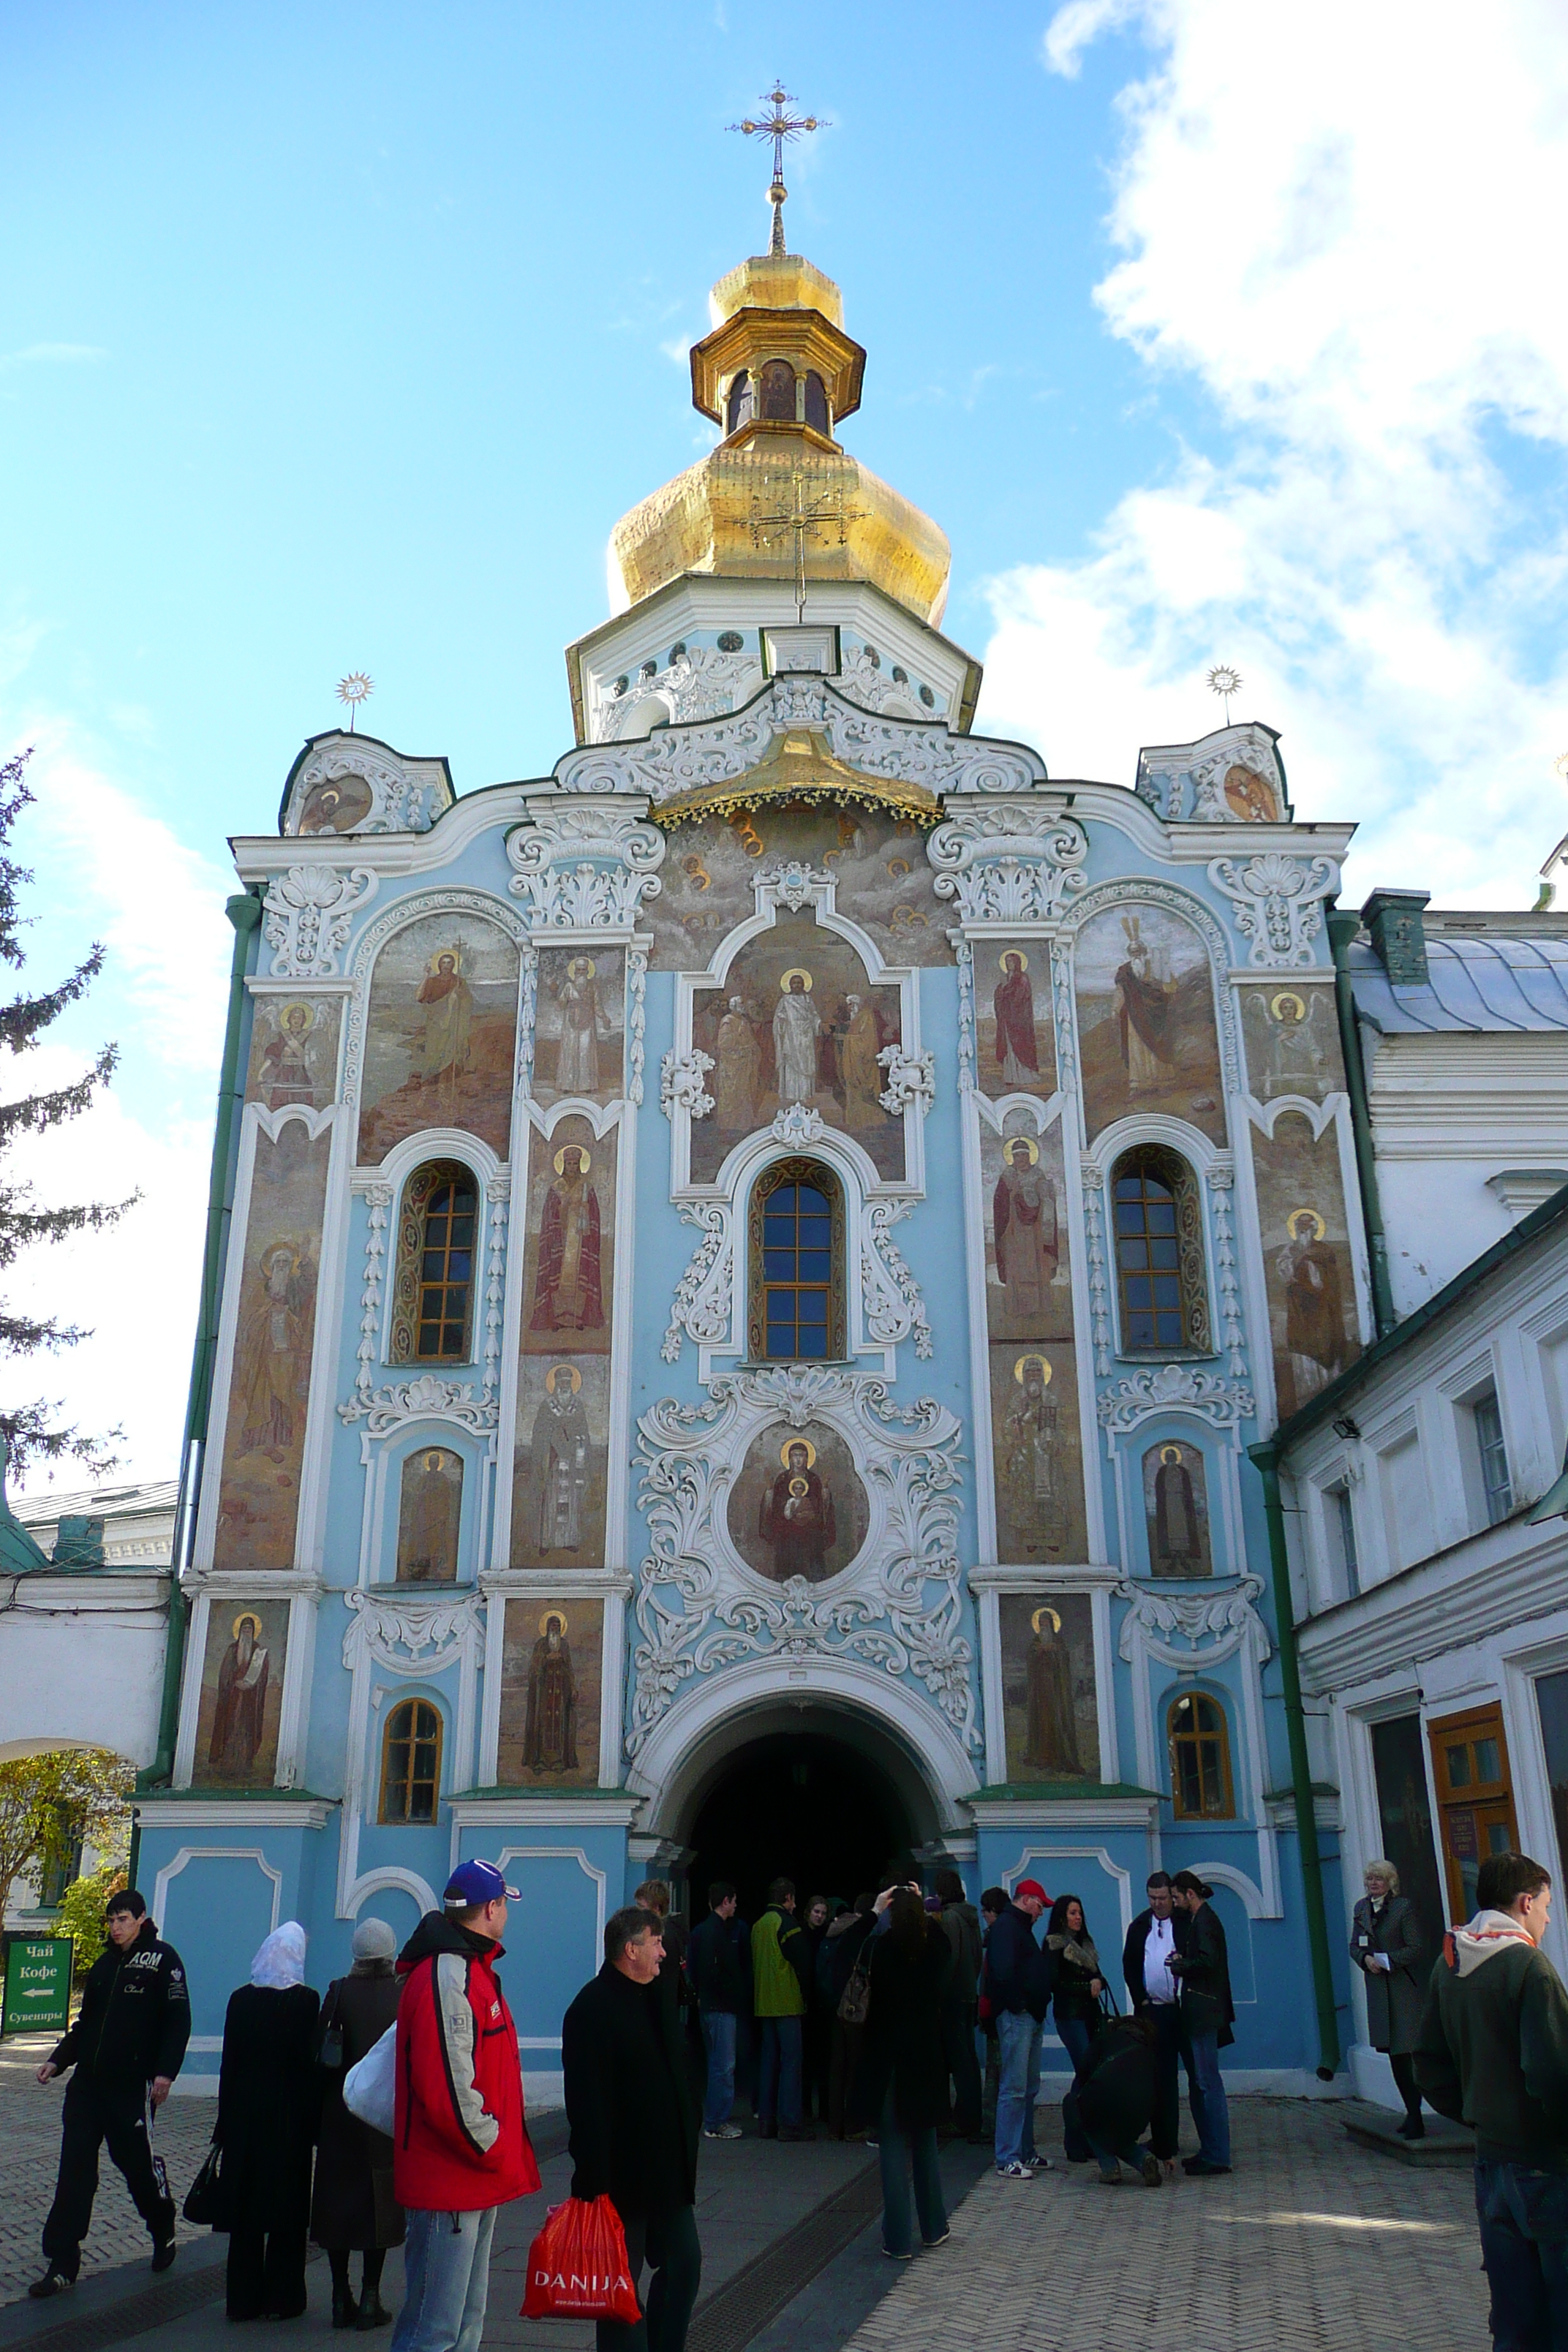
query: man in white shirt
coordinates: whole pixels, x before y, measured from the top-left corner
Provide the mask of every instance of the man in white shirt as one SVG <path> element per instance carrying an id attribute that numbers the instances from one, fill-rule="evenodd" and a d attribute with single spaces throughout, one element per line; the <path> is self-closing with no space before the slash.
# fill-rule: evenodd
<path id="1" fill-rule="evenodd" d="M 1175 2178 L 1180 2112 L 1178 1986 L 1169 1964 L 1177 1948 L 1172 1880 L 1165 1871 L 1155 1871 L 1146 1883 L 1149 1907 L 1131 1922 L 1123 1949 L 1123 1974 L 1132 2011 L 1150 2013 L 1155 2024 L 1156 2089 L 1149 2142 L 1168 2179 Z"/>

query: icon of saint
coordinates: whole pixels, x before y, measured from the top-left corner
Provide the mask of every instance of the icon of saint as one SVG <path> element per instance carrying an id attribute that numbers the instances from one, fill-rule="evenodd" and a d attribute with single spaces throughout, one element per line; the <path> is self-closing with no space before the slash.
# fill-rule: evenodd
<path id="1" fill-rule="evenodd" d="M 1321 1055 L 1316 1040 L 1305 999 L 1294 991 L 1281 991 L 1266 1006 L 1269 1030 L 1268 1067 L 1265 1078 L 1265 1099 L 1290 1093 L 1316 1100 L 1321 1088 Z"/>
<path id="2" fill-rule="evenodd" d="M 316 1017 L 310 1004 L 297 1002 L 285 1004 L 277 1016 L 277 1030 L 261 1049 L 258 1075 L 258 1094 L 269 1109 L 276 1110 L 294 1102 L 315 1108 L 318 1103 L 310 1038 Z"/>
<path id="3" fill-rule="evenodd" d="M 538 1491 L 537 1538 L 541 1552 L 578 1550 L 584 1543 L 592 1463 L 592 1444 L 586 1412 L 581 1394 L 581 1373 L 572 1365 L 556 1365 L 545 1375 L 545 1392 L 534 1418 L 531 1455 Z"/>
<path id="4" fill-rule="evenodd" d="M 1013 1375 L 1018 1391 L 1010 1405 L 1004 1427 L 1005 1474 L 1021 1539 L 1031 1539 L 1042 1549 L 1060 1549 L 1066 1539 L 1068 1516 L 1064 1480 L 1058 1455 L 1058 1409 L 1047 1394 L 1052 1368 L 1041 1356 L 1028 1355 L 1018 1358 Z"/>
<path id="5" fill-rule="evenodd" d="M 244 1452 L 268 1452 L 279 1460 L 292 1445 L 309 1384 L 316 1270 L 308 1252 L 284 1241 L 266 1247 L 258 1262 L 248 1297 L 241 1311 L 236 1354 L 242 1397 L 241 1447 Z"/>
<path id="6" fill-rule="evenodd" d="M 554 993 L 560 1019 L 560 1039 L 555 1086 L 561 1094 L 595 1096 L 600 1088 L 599 1040 L 608 1034 L 608 1022 L 597 992 L 595 963 L 587 956 L 574 957 Z"/>
<path id="7" fill-rule="evenodd" d="M 418 1075 L 424 1087 L 434 1087 L 445 1080 L 446 1089 L 455 1095 L 456 1084 L 468 1067 L 474 1003 L 472 992 L 462 974 L 460 953 L 447 949 L 435 955 L 418 991 L 417 1003 L 424 1012 L 418 1051 Z"/>
<path id="8" fill-rule="evenodd" d="M 1006 1295 L 1008 1310 L 1015 1321 L 1033 1327 L 1022 1330 L 1018 1336 L 1038 1336 L 1039 1319 L 1049 1307 L 1049 1290 L 1060 1265 L 1057 1197 L 1048 1174 L 1038 1164 L 1038 1147 L 1024 1137 L 1013 1137 L 1005 1147 L 1005 1164 L 993 1197 L 993 1219 L 997 1275 Z"/>
<path id="9" fill-rule="evenodd" d="M 852 1130 L 883 1126 L 887 1117 L 879 1099 L 886 1079 L 878 1058 L 885 1043 L 880 1017 L 875 1006 L 857 993 L 846 995 L 847 1022 L 841 1043 L 841 1066 L 847 1126 Z"/>
<path id="10" fill-rule="evenodd" d="M 1044 1605 L 1032 1613 L 1033 1636 L 1026 1659 L 1027 1702 L 1024 1762 L 1047 1776 L 1082 1776 L 1084 1769 L 1079 1748 L 1073 1697 L 1071 1659 L 1058 1611 Z"/>
<path id="11" fill-rule="evenodd" d="M 1173 982 L 1161 950 L 1143 939 L 1138 916 L 1122 918 L 1127 956 L 1116 971 L 1114 982 L 1120 1045 L 1131 1093 L 1133 1097 L 1162 1091 L 1175 1076 L 1178 1044 L 1173 1035 Z"/>
<path id="12" fill-rule="evenodd" d="M 364 778 L 350 773 L 340 779 L 323 780 L 310 788 L 301 808 L 297 830 L 300 835 L 350 833 L 370 814 L 374 796 Z"/>
<path id="13" fill-rule="evenodd" d="M 1026 957 L 1020 950 L 1007 950 L 1001 957 L 1002 978 L 994 992 L 996 1059 L 1004 1084 L 1025 1088 L 1037 1085 L 1039 1077 L 1032 983 L 1028 978 Z"/>
<path id="14" fill-rule="evenodd" d="M 1285 1343 L 1290 1378 L 1280 1386 L 1293 1388 L 1293 1397 L 1279 1399 L 1282 1414 L 1297 1410 L 1344 1370 L 1348 1356 L 1344 1308 L 1344 1293 L 1338 1252 L 1325 1240 L 1326 1223 L 1315 1210 L 1304 1207 L 1292 1212 L 1286 1223 L 1289 1240 L 1275 1262 L 1284 1285 Z"/>
<path id="15" fill-rule="evenodd" d="M 1161 1575 L 1179 1577 L 1204 1575 L 1210 1571 L 1204 1535 L 1198 1514 L 1195 1486 L 1180 1445 L 1171 1443 L 1159 1447 L 1159 1464 L 1154 1475 L 1154 1573 Z"/>
<path id="16" fill-rule="evenodd" d="M 261 1640 L 261 1620 L 253 1612 L 242 1612 L 234 1620 L 232 1637 L 218 1664 L 216 1700 L 208 1752 L 209 1766 L 223 1772 L 248 1776 L 261 1750 L 265 1734 L 265 1708 L 269 1672 L 269 1653 Z"/>
<path id="17" fill-rule="evenodd" d="M 778 1098 L 781 1108 L 797 1102 L 809 1104 L 817 1090 L 817 1039 L 822 1026 L 810 995 L 811 973 L 797 968 L 783 975 L 780 996 L 772 1019 Z"/>
<path id="18" fill-rule="evenodd" d="M 755 1123 L 757 1101 L 762 1072 L 762 1052 L 753 1024 L 748 1016 L 742 996 L 731 996 L 717 1029 L 715 1088 L 718 1123 L 721 1129 L 737 1133 L 749 1131 Z"/>
<path id="19" fill-rule="evenodd" d="M 555 1153 L 556 1176 L 545 1196 L 539 1252 L 534 1306 L 529 1328 L 538 1331 L 600 1329 L 604 1326 L 600 1263 L 601 1213 L 596 1192 L 589 1181 L 590 1154 L 584 1148 L 568 1143 Z"/>
<path id="20" fill-rule="evenodd" d="M 761 1507 L 760 1534 L 772 1549 L 773 1578 L 781 1583 L 795 1576 L 819 1582 L 829 1574 L 826 1555 L 836 1540 L 836 1516 L 832 1491 L 814 1467 L 815 1449 L 806 1440 L 787 1441 L 782 1454 L 784 1467 L 772 1482 Z"/>
<path id="21" fill-rule="evenodd" d="M 446 1449 L 431 1448 L 407 1457 L 403 1473 L 396 1578 L 399 1581 L 452 1582 L 457 1576 L 462 1469 L 460 1458 Z"/>
<path id="22" fill-rule="evenodd" d="M 540 1622 L 540 1633 L 533 1645 L 528 1678 L 522 1762 L 527 1769 L 547 1773 L 576 1770 L 578 1764 L 576 1739 L 577 1687 L 564 1612 L 547 1611 Z"/>

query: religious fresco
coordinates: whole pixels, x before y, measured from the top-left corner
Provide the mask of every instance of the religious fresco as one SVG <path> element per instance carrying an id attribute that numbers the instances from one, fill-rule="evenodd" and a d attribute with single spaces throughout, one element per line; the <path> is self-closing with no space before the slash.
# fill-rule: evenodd
<path id="1" fill-rule="evenodd" d="M 1026 1113 L 1012 1115 L 1002 1136 L 981 1127 L 982 1197 L 984 1203 L 987 1322 L 992 1339 L 1036 1341 L 1070 1338 L 1073 1327 L 1068 1222 L 1059 1125 L 1037 1136 Z"/>
<path id="2" fill-rule="evenodd" d="M 1321 1103 L 1329 1092 L 1345 1090 L 1345 1080 L 1333 992 L 1327 985 L 1303 986 L 1276 981 L 1269 984 L 1244 987 L 1240 994 L 1249 1091 L 1263 1103 L 1289 1094 Z"/>
<path id="3" fill-rule="evenodd" d="M 310 787 L 300 807 L 297 831 L 300 835 L 351 833 L 370 816 L 374 806 L 374 792 L 364 777 L 350 772 L 338 777 L 320 780 Z"/>
<path id="4" fill-rule="evenodd" d="M 1243 822 L 1279 822 L 1281 813 L 1276 789 L 1268 780 L 1249 766 L 1237 761 L 1227 767 L 1218 785 L 1219 797 L 1223 799 L 1224 810 L 1213 805 L 1215 797 L 1212 783 L 1205 793 L 1201 793 L 1197 814 L 1217 816 L 1226 813 Z"/>
<path id="5" fill-rule="evenodd" d="M 406 1456 L 402 1465 L 395 1574 L 399 1582 L 454 1582 L 457 1579 L 464 1465 L 461 1456 L 447 1448 L 426 1446 Z"/>
<path id="6" fill-rule="evenodd" d="M 342 999 L 268 996 L 256 998 L 245 1099 L 273 1111 L 293 1103 L 321 1109 L 335 1097 Z"/>
<path id="7" fill-rule="evenodd" d="M 272 1785 L 276 1772 L 289 1604 L 287 1600 L 236 1600 L 231 1596 L 214 1593 L 209 1605 L 191 1784 L 197 1787 L 259 1788 Z"/>
<path id="8" fill-rule="evenodd" d="M 947 935 L 952 908 L 936 897 L 922 832 L 911 821 L 875 808 L 780 803 L 728 817 L 710 816 L 674 827 L 660 874 L 663 890 L 644 911 L 654 933 L 653 966 L 697 971 L 705 967 L 727 933 L 756 911 L 752 884 L 758 872 L 792 860 L 837 878 L 837 908 L 868 931 L 887 961 L 900 965 L 952 963 Z"/>
<path id="9" fill-rule="evenodd" d="M 1166 1440 L 1151 1446 L 1143 1454 L 1142 1469 L 1151 1572 L 1155 1577 L 1204 1578 L 1213 1573 L 1205 1468 L 1203 1454 L 1184 1442 Z"/>
<path id="10" fill-rule="evenodd" d="M 1277 1118 L 1273 1138 L 1256 1131 L 1251 1139 L 1279 1416 L 1286 1419 L 1346 1369 L 1361 1352 L 1354 1284 L 1336 1131 L 1331 1122 L 1314 1143 L 1306 1115 L 1287 1110 Z"/>
<path id="11" fill-rule="evenodd" d="M 331 1133 L 310 1141 L 301 1119 L 286 1119 L 275 1142 L 258 1129 L 239 1283 L 238 1310 L 226 1423 L 213 1565 L 218 1569 L 291 1568 L 316 1318 L 320 1255 Z"/>
<path id="12" fill-rule="evenodd" d="M 994 1464 L 998 1559 L 1005 1562 L 1087 1559 L 1088 1549 L 1075 1360 L 1072 1344 L 1060 1342 L 1026 1348 L 993 1342 L 990 1349 L 992 1426 Z"/>
<path id="13" fill-rule="evenodd" d="M 1125 902 L 1104 909 L 1086 922 L 1077 940 L 1075 968 L 1086 1132 L 1089 1140 L 1118 1119 L 1136 1112 L 1158 1112 L 1183 1118 L 1219 1143 L 1226 1139 L 1223 1092 L 1209 957 L 1194 926 L 1163 908 Z"/>
<path id="14" fill-rule="evenodd" d="M 1009 1783 L 1080 1779 L 1097 1782 L 1100 1772 L 1095 1659 L 1090 1599 L 1086 1594 L 1053 1591 L 998 1595 L 1007 1774 Z"/>
<path id="15" fill-rule="evenodd" d="M 566 1097 L 584 1097 L 600 1102 L 610 1102 L 624 1092 L 624 956 L 621 950 L 600 948 L 591 954 L 579 948 L 546 948 L 540 952 L 537 980 L 532 1088 L 533 1097 L 545 1107 Z"/>
<path id="16" fill-rule="evenodd" d="M 780 1585 L 794 1577 L 821 1583 L 850 1565 L 866 1540 L 869 1516 L 868 1499 L 844 1438 L 829 1425 L 812 1421 L 799 1430 L 779 1423 L 754 1437 L 728 1499 L 728 1527 L 737 1551 L 758 1574 Z"/>
<path id="17" fill-rule="evenodd" d="M 980 1089 L 993 1098 L 1024 1091 L 1047 1098 L 1056 1088 L 1056 1066 L 1048 945 L 1037 940 L 1025 943 L 983 940 L 973 943 L 973 982 L 977 1034 L 977 1077 Z"/>
<path id="18" fill-rule="evenodd" d="M 503 1161 L 508 1157 L 519 974 L 518 950 L 494 925 L 466 912 L 451 911 L 424 917 L 390 938 L 374 965 L 367 1014 L 358 1147 L 360 1164 L 375 1165 L 404 1137 L 436 1127 L 462 1129 L 482 1139 Z"/>
<path id="19" fill-rule="evenodd" d="M 904 1175 L 904 1118 L 889 1114 L 879 1101 L 888 1079 L 878 1055 L 901 1038 L 901 1004 L 897 986 L 871 986 L 860 959 L 847 940 L 805 917 L 782 916 L 774 927 L 748 942 L 734 958 L 722 988 L 698 992 L 693 1008 L 693 1043 L 714 1062 L 706 1082 L 715 1109 L 691 1127 L 691 1177 L 695 1181 L 711 1181 L 733 1144 L 795 1103 L 817 1109 L 826 1125 L 849 1134 L 863 1146 L 885 1179 Z"/>
<path id="20" fill-rule="evenodd" d="M 548 1138 L 532 1131 L 530 1143 L 521 1346 L 525 1355 L 608 1354 L 615 1244 L 616 1136 L 613 1130 L 597 1139 L 586 1118 L 567 1116 Z"/>
<path id="21" fill-rule="evenodd" d="M 510 1549 L 511 1565 L 569 1568 L 602 1566 L 604 1560 L 609 1405 L 608 1362 L 604 1356 L 525 1358 L 519 1381 Z"/>
<path id="22" fill-rule="evenodd" d="M 513 1595 L 506 1600 L 497 1775 L 500 1787 L 597 1784 L 604 1611 L 602 1600 L 574 1596 L 557 1601 Z"/>

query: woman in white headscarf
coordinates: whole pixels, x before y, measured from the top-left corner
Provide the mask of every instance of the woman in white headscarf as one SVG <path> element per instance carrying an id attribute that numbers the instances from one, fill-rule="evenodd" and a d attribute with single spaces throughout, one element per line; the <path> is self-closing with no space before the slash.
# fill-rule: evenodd
<path id="1" fill-rule="evenodd" d="M 388 1923 L 374 1917 L 360 1920 L 353 1932 L 351 1972 L 329 1984 L 321 2007 L 320 2042 L 327 2061 L 321 2067 L 321 2098 L 310 2235 L 328 2252 L 332 2276 L 332 2326 L 368 2330 L 389 2323 L 391 2315 L 382 2303 L 379 2291 L 385 2250 L 405 2241 L 404 2216 L 393 2191 L 394 2142 L 354 2117 L 342 2104 L 342 2084 L 347 2070 L 361 2061 L 395 2020 L 402 1981 L 395 1972 L 396 1937 Z M 356 2301 L 350 2283 L 350 2253 L 358 2251 L 363 2258 L 363 2288 Z"/>
<path id="2" fill-rule="evenodd" d="M 249 1983 L 232 1993 L 226 2014 L 216 2136 L 223 2151 L 222 2189 L 229 2245 L 226 2272 L 226 2310 L 230 2320 L 297 2317 L 306 2310 L 305 2263 L 317 2093 L 316 2046 L 319 1996 L 302 1982 L 307 1937 L 300 1923 L 289 1920 L 264 1939 L 253 1960 Z"/>

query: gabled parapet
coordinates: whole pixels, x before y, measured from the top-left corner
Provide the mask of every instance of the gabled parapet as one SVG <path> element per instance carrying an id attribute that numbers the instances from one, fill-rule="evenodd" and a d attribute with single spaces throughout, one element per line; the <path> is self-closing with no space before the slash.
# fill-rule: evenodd
<path id="1" fill-rule="evenodd" d="M 377 739 L 333 729 L 308 740 L 289 772 L 279 810 L 279 831 L 283 835 L 360 835 L 427 831 L 456 798 L 446 758 L 408 758 Z"/>
<path id="2" fill-rule="evenodd" d="M 1278 731 L 1256 720 L 1225 727 L 1188 743 L 1145 747 L 1140 751 L 1135 790 L 1159 815 L 1172 822 L 1277 823 L 1292 821 L 1283 763 L 1278 752 Z"/>

